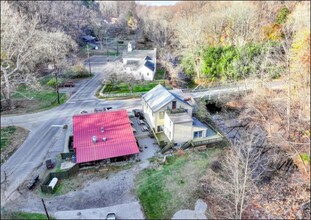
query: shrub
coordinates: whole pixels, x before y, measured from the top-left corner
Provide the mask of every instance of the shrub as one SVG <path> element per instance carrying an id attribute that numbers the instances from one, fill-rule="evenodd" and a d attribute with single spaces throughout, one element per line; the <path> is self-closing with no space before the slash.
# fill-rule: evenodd
<path id="1" fill-rule="evenodd" d="M 47 83 L 47 85 L 52 86 L 50 87 L 55 87 L 56 85 L 56 81 L 55 77 L 51 78 Z M 58 79 L 58 85 L 59 87 L 62 83 L 62 80 L 60 79 Z"/>
<path id="2" fill-rule="evenodd" d="M 66 72 L 66 77 L 71 78 L 83 78 L 88 77 L 90 76 L 89 71 L 81 64 L 79 64 L 70 69 Z"/>

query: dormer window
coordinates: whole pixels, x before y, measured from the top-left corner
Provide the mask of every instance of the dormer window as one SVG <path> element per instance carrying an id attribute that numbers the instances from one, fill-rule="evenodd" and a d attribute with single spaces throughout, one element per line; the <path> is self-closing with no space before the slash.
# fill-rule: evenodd
<path id="1" fill-rule="evenodd" d="M 172 101 L 172 109 L 176 109 L 176 101 Z"/>

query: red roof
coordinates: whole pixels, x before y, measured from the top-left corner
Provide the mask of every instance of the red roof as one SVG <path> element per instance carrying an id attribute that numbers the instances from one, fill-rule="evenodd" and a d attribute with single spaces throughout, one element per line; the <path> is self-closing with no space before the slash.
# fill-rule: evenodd
<path id="1" fill-rule="evenodd" d="M 128 115 L 127 110 L 119 110 L 117 111 L 109 111 L 98 113 L 73 116 L 73 144 L 76 154 L 76 159 L 77 163 L 80 163 L 105 159 L 140 153 L 133 132 Z M 97 142 L 93 143 L 92 137 L 97 136 Z M 104 133 L 101 132 L 101 127 L 104 127 Z M 106 141 L 102 141 L 105 136 Z"/>

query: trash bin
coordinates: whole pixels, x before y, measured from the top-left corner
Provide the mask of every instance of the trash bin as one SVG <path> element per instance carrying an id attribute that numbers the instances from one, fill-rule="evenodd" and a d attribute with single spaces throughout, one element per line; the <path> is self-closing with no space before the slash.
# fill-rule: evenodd
<path id="1" fill-rule="evenodd" d="M 76 155 L 72 155 L 72 162 L 75 163 L 76 163 Z"/>

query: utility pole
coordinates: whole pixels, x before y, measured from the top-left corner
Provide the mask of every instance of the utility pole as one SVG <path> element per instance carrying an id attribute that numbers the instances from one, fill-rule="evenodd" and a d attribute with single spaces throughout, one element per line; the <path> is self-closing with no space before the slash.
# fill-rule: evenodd
<path id="1" fill-rule="evenodd" d="M 107 60 L 108 58 L 108 49 L 107 38 L 107 34 L 106 36 L 106 44 L 107 56 Z"/>
<path id="2" fill-rule="evenodd" d="M 48 213 L 43 199 L 41 199 L 43 204 L 46 215 L 48 219 L 49 220 L 50 219 Z"/>
<path id="3" fill-rule="evenodd" d="M 89 50 L 88 43 L 87 46 L 88 57 L 89 63 L 89 74 L 91 77 L 91 66 L 90 61 Z"/>
<path id="4" fill-rule="evenodd" d="M 58 78 L 58 69 L 54 58 L 54 72 L 56 84 L 57 101 L 59 105 L 60 103 L 60 97 L 59 93 Z"/>

